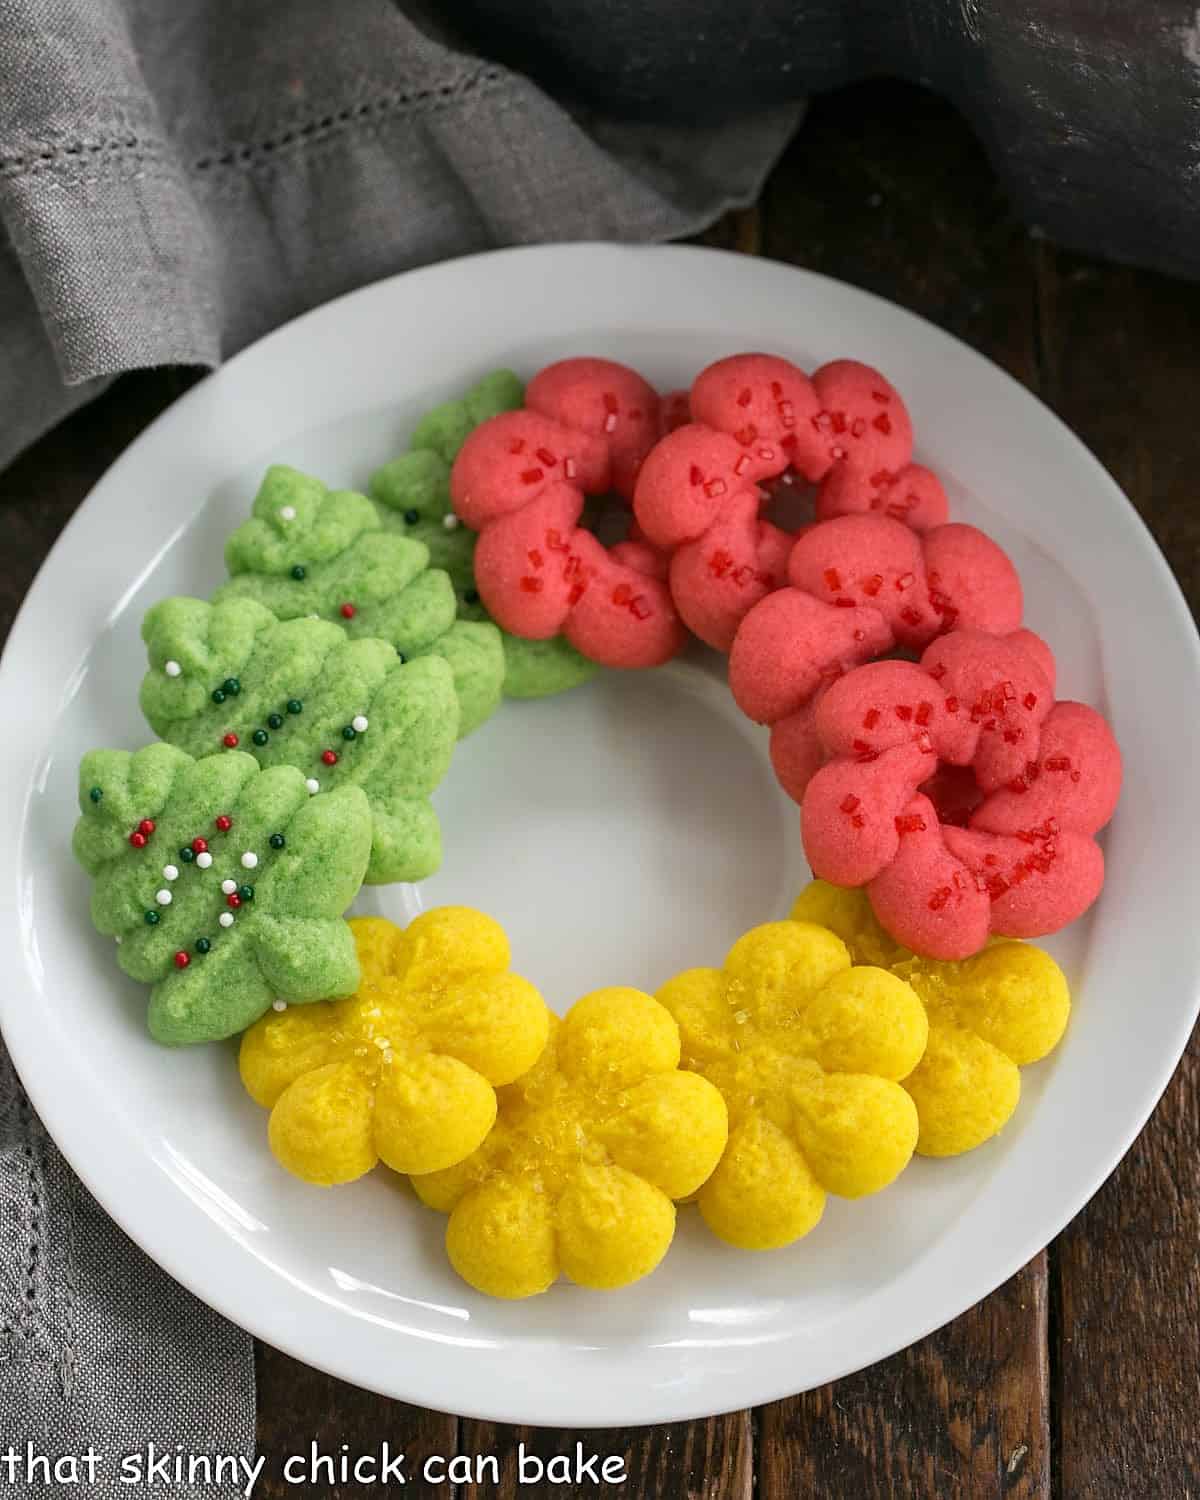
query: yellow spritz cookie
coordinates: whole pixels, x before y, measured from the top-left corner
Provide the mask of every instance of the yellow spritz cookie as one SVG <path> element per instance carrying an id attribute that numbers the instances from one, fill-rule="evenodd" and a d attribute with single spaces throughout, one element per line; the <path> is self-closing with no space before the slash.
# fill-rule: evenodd
<path id="1" fill-rule="evenodd" d="M 912 986 L 928 1010 L 929 1038 L 924 1058 L 903 1084 L 916 1104 L 920 1127 L 917 1151 L 926 1156 L 951 1156 L 973 1149 L 996 1134 L 1014 1113 L 1020 1094 L 1020 1067 L 1044 1058 L 1060 1041 L 1069 1018 L 1070 996 L 1066 978 L 1057 963 L 1040 948 L 1015 940 L 996 940 L 969 960 L 954 962 L 921 958 L 894 944 L 877 923 L 864 889 L 840 889 L 815 880 L 799 896 L 791 916 L 802 922 L 821 920 L 834 929 L 847 945 L 856 963 L 883 963 Z"/>
<path id="2" fill-rule="evenodd" d="M 380 1160 L 401 1173 L 429 1172 L 453 1165 L 474 1152 L 496 1118 L 496 1086 L 508 1084 L 536 1063 L 549 1033 L 549 1014 L 536 988 L 509 971 L 510 951 L 503 929 L 491 918 L 465 907 L 443 907 L 422 914 L 403 931 L 381 917 L 351 920 L 362 976 L 358 992 L 349 998 L 268 1013 L 243 1035 L 239 1063 L 244 1085 L 257 1102 L 270 1109 L 269 1140 L 274 1155 L 290 1172 L 314 1184 L 331 1185 L 358 1179 Z"/>
<path id="3" fill-rule="evenodd" d="M 675 1231 L 675 1201 L 696 1192 L 719 1160 L 728 1135 L 726 1108 L 718 1091 L 697 1074 L 679 1071 L 680 1033 L 670 1014 L 650 996 L 634 989 L 609 987 L 579 999 L 562 1023 L 552 1020 L 550 1041 L 535 1068 L 498 1092 L 499 1112 L 494 1129 L 477 1151 L 455 1167 L 412 1178 L 414 1189 L 429 1206 L 450 1214 L 446 1237 L 448 1255 L 457 1272 L 477 1290 L 513 1300 L 544 1292 L 562 1273 L 580 1285 L 600 1289 L 620 1288 L 650 1273 L 665 1255 Z"/>
<path id="4" fill-rule="evenodd" d="M 740 1248 L 769 1249 L 787 1245 L 812 1230 L 821 1217 L 828 1192 L 855 1199 L 886 1187 L 909 1162 L 917 1139 L 917 1111 L 901 1084 L 922 1059 L 928 1030 L 924 1009 L 909 985 L 882 968 L 853 967 L 845 943 L 825 926 L 786 920 L 753 928 L 733 946 L 722 969 L 693 969 L 676 976 L 658 994 L 680 1026 L 685 1066 L 713 1082 L 726 1101 L 730 1119 L 729 1141 L 719 1165 L 697 1195 L 703 1219 L 719 1237 Z"/>

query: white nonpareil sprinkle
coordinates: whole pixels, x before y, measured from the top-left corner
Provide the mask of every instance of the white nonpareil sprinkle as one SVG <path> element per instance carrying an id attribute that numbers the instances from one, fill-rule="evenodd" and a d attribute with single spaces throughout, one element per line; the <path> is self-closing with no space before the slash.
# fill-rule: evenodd
<path id="1" fill-rule="evenodd" d="M 358 734 L 365 733 L 369 726 L 369 722 L 366 716 L 360 714 L 354 717 L 352 721 L 352 726 Z"/>
<path id="2" fill-rule="evenodd" d="M 287 522 L 294 520 L 296 516 L 296 511 L 293 506 L 288 505 L 281 507 L 278 513 L 281 520 Z"/>
<path id="3" fill-rule="evenodd" d="M 314 795 L 318 793 L 320 789 L 319 781 L 315 778 L 309 778 L 306 782 L 307 791 L 310 795 Z"/>
<path id="4" fill-rule="evenodd" d="M 252 851 L 245 851 L 241 856 L 241 864 L 243 868 L 249 869 L 253 869 L 257 867 L 259 862 L 257 854 Z"/>
<path id="5" fill-rule="evenodd" d="M 232 894 L 237 890 L 237 885 L 235 881 L 231 879 L 226 879 L 222 881 L 221 888 L 222 892 L 227 895 Z"/>
<path id="6" fill-rule="evenodd" d="M 450 513 L 443 518 L 443 527 L 448 531 L 452 531 L 457 529 L 461 523 L 459 518 L 456 514 Z"/>
<path id="7" fill-rule="evenodd" d="M 177 661 L 173 660 L 168 660 L 164 665 L 164 671 L 167 676 L 174 678 L 180 676 L 182 672 L 181 664 Z"/>
<path id="8" fill-rule="evenodd" d="M 178 878 L 179 874 L 178 868 L 174 864 L 169 864 L 163 867 L 163 875 L 166 880 L 172 882 Z"/>
<path id="9" fill-rule="evenodd" d="M 199 853 L 196 857 L 196 863 L 199 868 L 204 869 L 210 868 L 213 862 L 213 855 L 207 851 Z"/>
<path id="10" fill-rule="evenodd" d="M 284 1012 L 288 1007 L 288 1002 L 281 998 L 276 998 L 272 1004 L 272 1009 L 277 1012 Z"/>
<path id="11" fill-rule="evenodd" d="M 233 912 L 228 912 L 221 913 L 218 919 L 219 925 L 223 928 L 230 928 L 234 923 L 234 917 Z"/>
<path id="12" fill-rule="evenodd" d="M 167 906 L 171 904 L 172 900 L 172 893 L 168 890 L 164 888 L 157 891 L 155 898 L 157 903 L 161 906 Z"/>

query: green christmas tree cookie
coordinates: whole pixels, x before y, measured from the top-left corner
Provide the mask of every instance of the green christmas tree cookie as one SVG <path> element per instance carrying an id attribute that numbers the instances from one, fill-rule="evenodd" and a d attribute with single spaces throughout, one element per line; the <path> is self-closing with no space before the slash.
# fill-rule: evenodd
<path id="1" fill-rule="evenodd" d="M 428 548 L 432 566 L 446 571 L 457 595 L 459 619 L 480 622 L 488 618 L 475 589 L 473 562 L 476 537 L 453 513 L 449 491 L 450 468 L 464 440 L 478 424 L 501 412 L 521 407 L 524 391 L 515 373 L 499 369 L 485 377 L 460 400 L 450 401 L 430 410 L 417 426 L 408 451 L 375 471 L 369 485 L 371 497 L 378 503 L 385 527 Z M 543 697 L 569 689 L 591 678 L 598 669 L 561 637 L 531 642 L 501 631 L 505 661 L 504 694 L 516 698 Z"/>
<path id="2" fill-rule="evenodd" d="M 85 756 L 80 766 L 79 817 L 73 837 L 74 855 L 94 880 L 90 909 L 96 929 L 117 939 L 119 965 L 129 976 L 152 985 L 147 1021 L 153 1037 L 169 1045 L 215 1040 L 241 1032 L 277 1002 L 302 1003 L 353 993 L 360 981 L 354 942 L 342 915 L 360 887 L 371 846 L 371 815 L 365 792 L 350 784 L 317 798 L 309 795 L 302 772 L 288 765 L 262 771 L 252 756 L 237 751 L 195 760 L 178 748 L 158 742 L 138 751 L 96 750 Z"/>
<path id="3" fill-rule="evenodd" d="M 452 664 L 439 653 L 405 662 L 385 639 L 349 638 L 342 626 L 306 617 L 281 621 L 254 599 L 227 598 L 214 604 L 178 596 L 150 608 L 141 627 L 151 663 L 140 688 L 140 706 L 159 737 L 196 757 L 234 749 L 248 752 L 264 767 L 286 764 L 298 768 L 311 794 L 354 784 L 365 791 L 374 823 L 366 882 L 416 881 L 432 873 L 441 862 L 440 826 L 428 799 L 447 772 L 456 740 L 459 710 Z M 474 671 L 468 662 L 461 680 L 470 680 Z"/>
<path id="4" fill-rule="evenodd" d="M 489 623 L 458 620 L 454 586 L 445 571 L 431 566 L 429 549 L 421 542 L 384 530 L 378 508 L 365 496 L 352 491 L 330 491 L 322 482 L 285 465 L 268 468 L 254 503 L 252 516 L 227 539 L 226 562 L 232 578 L 215 593 L 213 603 L 236 599 L 253 599 L 284 621 L 312 615 L 341 624 L 350 636 L 384 639 L 408 660 L 429 655 L 443 656 L 451 668 L 460 702 L 459 735 L 470 733 L 492 713 L 500 700 L 505 662 L 497 628 Z"/>

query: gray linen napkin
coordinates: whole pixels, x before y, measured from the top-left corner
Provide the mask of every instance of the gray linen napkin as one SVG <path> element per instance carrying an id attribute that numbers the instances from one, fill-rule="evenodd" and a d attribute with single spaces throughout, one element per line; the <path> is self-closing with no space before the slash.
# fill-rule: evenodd
<path id="1" fill-rule="evenodd" d="M 171 363 L 211 366 L 283 320 L 352 287 L 407 267 L 500 244 L 571 238 L 660 239 L 697 231 L 730 205 L 750 201 L 796 123 L 797 108 L 784 106 L 734 128 L 653 127 L 571 115 L 522 76 L 446 45 L 386 0 L 266 0 L 234 7 L 212 0 L 0 0 L 0 464 L 125 369 Z M 202 1455 L 253 1452 L 254 1386 L 251 1341 L 185 1293 L 123 1237 L 76 1180 L 40 1127 L 0 1047 L 0 1484 L 8 1443 L 54 1457 L 97 1447 L 108 1459 L 88 1493 L 102 1497 L 194 1491 L 119 1485 L 119 1457 L 152 1441 Z M 14 1493 L 42 1494 L 44 1488 L 18 1465 Z"/>

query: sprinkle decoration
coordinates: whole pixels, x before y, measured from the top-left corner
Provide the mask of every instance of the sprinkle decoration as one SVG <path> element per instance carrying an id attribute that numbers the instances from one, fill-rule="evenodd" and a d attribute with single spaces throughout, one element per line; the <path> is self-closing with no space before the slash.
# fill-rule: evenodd
<path id="1" fill-rule="evenodd" d="M 446 531 L 453 531 L 457 529 L 461 523 L 457 515 L 450 513 L 443 517 L 442 525 Z"/>
<path id="2" fill-rule="evenodd" d="M 245 851 L 241 856 L 241 865 L 247 869 L 252 869 L 256 868 L 259 862 L 257 853 L 251 851 Z"/>
<path id="3" fill-rule="evenodd" d="M 129 842 L 133 847 L 138 848 L 144 847 L 147 841 L 146 836 L 136 829 L 129 836 Z"/>
<path id="4" fill-rule="evenodd" d="M 234 893 L 237 888 L 236 882 L 231 879 L 224 879 L 221 884 L 221 889 L 224 894 L 228 895 Z"/>
<path id="5" fill-rule="evenodd" d="M 160 920 L 160 913 L 155 909 L 150 909 L 145 912 L 144 917 L 145 923 L 150 926 L 154 926 L 158 924 Z"/>
<path id="6" fill-rule="evenodd" d="M 177 969 L 185 969 L 190 963 L 190 956 L 185 950 L 178 950 L 174 955 L 174 963 Z"/>
<path id="7" fill-rule="evenodd" d="M 240 900 L 242 903 L 253 901 L 254 897 L 254 886 L 249 884 L 245 884 L 239 887 L 238 894 Z"/>
<path id="8" fill-rule="evenodd" d="M 331 767 L 338 762 L 338 756 L 332 749 L 327 749 L 321 753 L 321 759 L 324 764 Z"/>
<path id="9" fill-rule="evenodd" d="M 239 736 L 235 733 L 231 732 L 225 734 L 222 739 L 223 745 L 228 748 L 236 748 L 239 743 Z"/>
<path id="10" fill-rule="evenodd" d="M 168 677 L 172 678 L 176 678 L 180 676 L 182 672 L 181 664 L 177 661 L 172 659 L 165 662 L 163 670 Z"/>
<path id="11" fill-rule="evenodd" d="M 357 733 L 361 734 L 366 732 L 369 726 L 369 722 L 366 716 L 360 714 L 354 717 L 352 721 L 352 726 Z"/>
<path id="12" fill-rule="evenodd" d="M 276 1012 L 284 1012 L 288 1007 L 288 1002 L 281 998 L 277 998 L 272 1003 L 272 1009 Z"/>
<path id="13" fill-rule="evenodd" d="M 163 888 L 157 891 L 155 897 L 156 902 L 161 906 L 165 907 L 171 904 L 173 899 L 172 894 L 169 889 Z"/>
<path id="14" fill-rule="evenodd" d="M 232 927 L 234 923 L 234 917 L 232 913 L 227 911 L 220 914 L 218 920 L 220 926 L 225 929 Z"/>
<path id="15" fill-rule="evenodd" d="M 345 602 L 340 607 L 340 613 L 342 617 L 348 620 L 354 618 L 357 612 L 355 605 L 349 602 Z"/>
<path id="16" fill-rule="evenodd" d="M 290 505 L 286 505 L 281 507 L 278 513 L 280 520 L 287 522 L 294 520 L 296 516 L 296 508 Z"/>
<path id="17" fill-rule="evenodd" d="M 202 936 L 196 940 L 194 945 L 196 950 L 199 954 L 204 955 L 210 952 L 212 944 L 210 939 Z"/>
<path id="18" fill-rule="evenodd" d="M 290 569 L 291 577 L 297 581 L 303 581 L 306 577 L 306 569 L 301 565 L 295 565 Z"/>
<path id="19" fill-rule="evenodd" d="M 194 856 L 197 866 L 201 869 L 206 869 L 210 868 L 213 862 L 213 857 L 210 852 L 204 851 L 199 854 Z"/>
<path id="20" fill-rule="evenodd" d="M 168 864 L 163 867 L 163 875 L 166 880 L 172 882 L 178 879 L 180 873 L 178 867 L 173 864 Z"/>
<path id="21" fill-rule="evenodd" d="M 275 713 L 271 713 L 267 719 L 267 723 L 270 729 L 277 730 L 282 727 L 284 720 L 281 714 Z"/>
<path id="22" fill-rule="evenodd" d="M 257 746 L 265 746 L 269 740 L 269 735 L 266 730 L 259 728 L 252 733 L 252 741 Z"/>
<path id="23" fill-rule="evenodd" d="M 284 848 L 286 843 L 285 836 L 281 833 L 275 833 L 270 836 L 269 841 L 270 846 L 276 850 Z"/>
<path id="24" fill-rule="evenodd" d="M 233 909 L 237 909 L 241 904 L 241 898 L 236 890 L 225 897 L 228 906 Z"/>
<path id="25" fill-rule="evenodd" d="M 289 699 L 286 705 L 287 712 L 292 715 L 299 715 L 303 710 L 303 704 L 301 700 L 297 699 Z"/>
<path id="26" fill-rule="evenodd" d="M 320 783 L 314 778 L 308 778 L 306 781 L 306 787 L 309 795 L 316 795 L 320 790 Z"/>
<path id="27" fill-rule="evenodd" d="M 196 860 L 197 856 L 193 849 L 189 846 L 182 846 L 179 851 L 179 859 L 185 864 L 190 864 Z"/>
<path id="28" fill-rule="evenodd" d="M 89 797 L 93 804 L 97 804 L 102 800 L 103 792 L 99 786 L 93 786 L 89 792 Z"/>
<path id="29" fill-rule="evenodd" d="M 215 825 L 219 831 L 226 832 L 230 830 L 232 826 L 232 818 L 226 814 L 220 814 L 215 819 Z"/>

